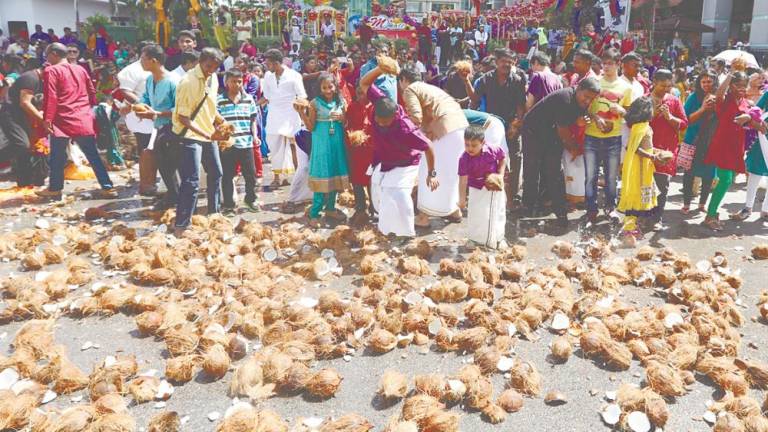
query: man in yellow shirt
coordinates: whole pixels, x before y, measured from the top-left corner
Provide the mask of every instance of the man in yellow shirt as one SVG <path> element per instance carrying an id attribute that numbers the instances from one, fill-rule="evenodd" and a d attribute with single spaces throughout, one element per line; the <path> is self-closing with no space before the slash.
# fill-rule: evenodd
<path id="1" fill-rule="evenodd" d="M 620 163 L 622 147 L 622 132 L 624 121 L 623 117 L 632 100 L 632 87 L 627 81 L 619 78 L 618 71 L 621 54 L 616 48 L 610 48 L 602 54 L 603 75 L 600 81 L 601 94 L 591 104 L 589 110 L 591 121 L 586 130 L 584 157 L 585 165 L 585 195 L 587 214 L 587 220 L 592 223 L 596 222 L 598 213 L 597 194 L 597 183 L 600 165 L 602 164 L 605 176 L 605 202 L 604 209 L 609 218 L 616 205 L 618 167 Z"/>
<path id="2" fill-rule="evenodd" d="M 200 55 L 199 64 L 188 72 L 177 85 L 176 94 L 176 103 L 173 115 L 173 131 L 179 138 L 181 147 L 179 169 L 181 180 L 176 212 L 175 233 L 179 236 L 189 225 L 196 206 L 199 187 L 199 171 L 201 160 L 207 175 L 207 200 L 208 214 L 219 213 L 220 184 L 222 169 L 217 142 L 221 137 L 216 127 L 225 120 L 218 114 L 216 107 L 218 88 L 218 81 L 215 74 L 223 60 L 223 54 L 215 48 L 205 48 Z"/>

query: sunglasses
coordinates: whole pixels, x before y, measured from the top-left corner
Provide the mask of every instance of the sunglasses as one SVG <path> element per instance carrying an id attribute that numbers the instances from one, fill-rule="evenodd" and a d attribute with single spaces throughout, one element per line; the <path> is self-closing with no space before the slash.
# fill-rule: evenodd
<path id="1" fill-rule="evenodd" d="M 68 53 L 79 53 L 79 50 L 68 50 Z"/>

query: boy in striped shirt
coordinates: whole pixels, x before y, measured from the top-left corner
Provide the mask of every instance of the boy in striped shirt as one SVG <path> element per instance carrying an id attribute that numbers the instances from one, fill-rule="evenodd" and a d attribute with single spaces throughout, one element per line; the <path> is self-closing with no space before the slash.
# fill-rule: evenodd
<path id="1" fill-rule="evenodd" d="M 243 90 L 243 72 L 233 68 L 225 73 L 225 83 L 226 91 L 218 97 L 217 108 L 220 115 L 230 124 L 234 125 L 233 145 L 221 152 L 221 162 L 223 171 L 222 184 L 222 211 L 226 214 L 234 214 L 235 210 L 234 193 L 234 180 L 239 164 L 245 183 L 245 206 L 249 211 L 259 211 L 256 201 L 256 184 L 255 167 L 253 147 L 261 145 L 257 134 L 258 121 L 258 110 L 252 97 Z"/>

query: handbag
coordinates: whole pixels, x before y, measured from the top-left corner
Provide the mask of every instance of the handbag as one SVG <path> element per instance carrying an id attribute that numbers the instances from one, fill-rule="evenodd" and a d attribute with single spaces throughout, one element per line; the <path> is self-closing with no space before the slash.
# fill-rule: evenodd
<path id="1" fill-rule="evenodd" d="M 206 89 L 203 97 L 193 111 L 190 116 L 190 122 L 194 121 L 195 118 L 199 112 L 206 100 L 208 96 L 208 83 L 206 83 Z M 182 140 L 188 131 L 188 127 L 184 127 L 177 135 L 180 142 Z"/>
<path id="2" fill-rule="evenodd" d="M 679 169 L 686 172 L 690 170 L 692 166 L 694 157 L 695 155 L 696 147 L 692 144 L 681 142 L 679 146 L 679 149 L 677 161 L 677 165 Z"/>

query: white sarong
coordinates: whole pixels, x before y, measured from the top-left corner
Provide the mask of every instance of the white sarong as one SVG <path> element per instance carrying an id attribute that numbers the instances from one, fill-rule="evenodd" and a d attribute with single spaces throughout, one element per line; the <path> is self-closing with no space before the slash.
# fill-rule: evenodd
<path id="1" fill-rule="evenodd" d="M 580 155 L 574 158 L 568 150 L 563 150 L 562 161 L 565 183 L 566 197 L 569 202 L 576 203 L 584 201 L 585 193 L 585 167 L 584 156 Z"/>
<path id="2" fill-rule="evenodd" d="M 415 236 L 413 200 L 411 194 L 418 177 L 418 166 L 398 167 L 386 172 L 380 172 L 380 165 L 377 165 L 373 171 L 371 179 L 371 197 L 374 207 L 378 213 L 378 228 L 383 235 L 392 234 L 411 237 Z"/>
<path id="3" fill-rule="evenodd" d="M 439 186 L 435 191 L 430 190 L 426 183 L 428 172 L 426 157 L 421 158 L 418 176 L 418 209 L 429 216 L 444 217 L 450 215 L 458 210 L 459 190 L 458 162 L 464 150 L 463 128 L 447 134 L 432 143 L 435 156 L 435 169 Z"/>
<path id="4" fill-rule="evenodd" d="M 308 170 L 309 157 L 302 149 L 297 146 L 296 151 L 298 166 L 296 172 L 292 178 L 290 191 L 288 201 L 292 203 L 299 203 L 311 200 L 313 196 L 313 194 L 308 185 Z"/>
<path id="5" fill-rule="evenodd" d="M 484 188 L 480 190 L 469 186 L 468 207 L 468 216 L 467 223 L 469 240 L 486 246 L 492 248 L 498 248 L 500 243 L 505 240 L 506 212 L 506 195 L 505 191 L 490 191 Z"/>
<path id="6" fill-rule="evenodd" d="M 271 164 L 273 173 L 281 175 L 287 175 L 291 174 L 295 171 L 295 167 L 293 161 L 292 147 L 293 139 L 282 135 L 274 134 L 267 134 L 266 137 L 267 143 L 269 150 L 269 157 Z"/>

